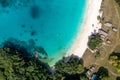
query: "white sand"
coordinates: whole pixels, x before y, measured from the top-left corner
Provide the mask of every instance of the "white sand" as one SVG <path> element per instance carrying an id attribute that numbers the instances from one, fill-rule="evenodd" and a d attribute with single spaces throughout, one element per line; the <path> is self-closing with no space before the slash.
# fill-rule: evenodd
<path id="1" fill-rule="evenodd" d="M 84 53 L 88 46 L 87 47 L 88 37 L 92 34 L 90 33 L 94 32 L 95 29 L 97 32 L 100 27 L 101 29 L 101 25 L 97 19 L 97 16 L 102 14 L 99 13 L 101 12 L 99 12 L 102 0 L 87 0 L 87 4 L 84 18 L 83 24 L 79 26 L 82 26 L 82 29 L 80 29 L 76 37 L 76 38 L 73 43 L 70 49 L 69 50 L 67 55 L 65 56 L 70 56 L 72 54 L 76 55 L 80 57 L 82 57 Z M 92 26 L 93 25 L 95 26 Z"/>

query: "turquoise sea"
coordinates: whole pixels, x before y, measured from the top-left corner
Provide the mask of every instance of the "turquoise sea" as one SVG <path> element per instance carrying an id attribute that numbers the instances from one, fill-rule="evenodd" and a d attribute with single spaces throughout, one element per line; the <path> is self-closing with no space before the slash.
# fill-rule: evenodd
<path id="1" fill-rule="evenodd" d="M 41 58 L 42 59 L 50 65 L 52 65 L 58 60 L 64 56 L 67 50 L 68 50 L 74 39 L 79 27 L 78 25 L 82 23 L 83 19 L 84 11 L 85 13 L 86 0 L 6 0 L 5 2 L 2 0 L 0 2 L 0 39 L 1 47 L 6 46 L 12 48 L 19 49 L 17 50 L 28 52 L 32 56 L 35 51 L 38 51 Z"/>

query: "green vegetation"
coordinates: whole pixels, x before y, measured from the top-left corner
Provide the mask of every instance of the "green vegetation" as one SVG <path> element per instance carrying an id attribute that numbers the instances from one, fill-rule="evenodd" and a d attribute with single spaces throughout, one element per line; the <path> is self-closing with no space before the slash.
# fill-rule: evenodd
<path id="1" fill-rule="evenodd" d="M 93 73 L 96 75 L 97 75 L 96 80 L 111 80 L 109 74 L 108 75 L 108 70 L 106 68 L 102 67 L 100 67 L 97 73 Z"/>
<path id="2" fill-rule="evenodd" d="M 0 80 L 88 80 L 88 79 L 85 74 L 86 70 L 83 66 L 83 61 L 78 57 L 73 55 L 69 57 L 66 57 L 59 61 L 55 64 L 54 68 L 51 69 L 47 64 L 43 63 L 37 58 L 35 56 L 31 57 L 30 58 L 25 55 L 22 55 L 26 53 L 22 53 L 15 51 L 17 50 L 12 50 L 8 48 L 2 48 L 4 49 L 0 49 Z M 99 79 L 100 80 L 110 80 L 109 78 L 108 71 L 106 69 L 102 68 L 100 68 L 97 74 Z"/>
<path id="3" fill-rule="evenodd" d="M 56 63 L 54 67 L 55 67 L 56 73 L 54 76 L 55 76 L 54 79 L 54 80 L 58 80 L 59 77 L 59 80 L 88 80 L 88 79 L 84 73 L 85 69 L 84 69 L 82 60 L 80 59 L 76 56 L 72 55 L 73 56 L 63 58 L 63 59 Z"/>
<path id="4" fill-rule="evenodd" d="M 1 79 L 0 80 L 36 80 L 41 79 L 45 80 L 49 77 L 49 73 L 50 74 L 45 66 L 41 63 L 36 60 L 31 58 L 31 59 L 26 57 L 22 57 L 21 53 L 20 53 L 16 51 L 9 50 L 9 48 L 3 48 L 5 49 L 0 49 L 0 78 L 3 78 Z"/>
<path id="5" fill-rule="evenodd" d="M 109 63 L 113 66 L 114 66 L 118 73 L 119 72 L 120 74 L 120 53 L 114 53 L 110 56 L 109 61 Z"/>
<path id="6" fill-rule="evenodd" d="M 97 35 L 92 35 L 89 39 L 88 45 L 90 49 L 94 50 L 95 48 L 99 47 L 99 46 L 102 42 L 102 41 L 99 34 L 95 34 Z"/>
<path id="7" fill-rule="evenodd" d="M 102 67 L 100 67 L 97 73 L 98 73 L 99 79 L 97 80 L 111 80 L 109 76 L 108 71 L 106 68 Z"/>
<path id="8" fill-rule="evenodd" d="M 74 56 L 69 57 L 69 59 L 66 63 L 65 59 L 67 58 L 64 58 L 57 63 L 54 67 L 54 69 L 51 69 L 47 64 L 43 63 L 37 58 L 35 56 L 31 57 L 28 57 L 28 53 L 26 56 L 25 53 L 21 53 L 16 51 L 17 50 L 12 50 L 8 48 L 3 48 L 5 49 L 0 49 L 0 80 L 81 80 L 79 79 L 84 80 L 88 80 L 86 76 L 83 74 L 84 70 L 83 65 L 81 59 L 77 58 Z"/>
<path id="9" fill-rule="evenodd" d="M 21 53 L 16 51 L 17 50 L 12 50 L 8 48 L 2 48 L 4 49 L 0 49 L 0 80 L 88 80 L 88 79 L 85 74 L 86 73 L 86 69 L 83 66 L 83 61 L 78 57 L 73 55 L 69 57 L 66 57 L 59 61 L 55 64 L 54 68 L 50 68 L 47 64 L 43 63 L 37 58 L 35 56 L 31 57 L 28 57 L 28 53 L 26 56 L 25 53 Z M 109 78 L 108 71 L 106 69 L 102 68 L 100 68 L 97 73 L 99 80 L 110 80 Z"/>
<path id="10" fill-rule="evenodd" d="M 116 0 L 116 1 L 119 5 L 120 7 L 120 0 Z"/>
<path id="11" fill-rule="evenodd" d="M 67 62 L 64 61 L 64 59 L 58 62 L 55 66 L 55 67 L 57 70 L 57 72 L 62 73 L 60 74 L 66 73 L 70 75 L 73 74 L 78 74 L 83 72 L 84 70 L 82 63 L 81 59 L 80 61 L 79 58 L 75 58 L 71 57 L 69 61 Z"/>

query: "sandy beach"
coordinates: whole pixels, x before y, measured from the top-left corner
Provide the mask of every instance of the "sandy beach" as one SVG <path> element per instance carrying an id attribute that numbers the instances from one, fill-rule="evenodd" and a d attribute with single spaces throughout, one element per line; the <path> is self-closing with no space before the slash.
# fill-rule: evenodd
<path id="1" fill-rule="evenodd" d="M 100 15 L 101 17 L 101 13 L 99 12 L 102 0 L 87 0 L 86 8 L 84 18 L 82 25 L 79 25 L 83 27 L 79 29 L 78 32 L 78 33 L 73 43 L 66 56 L 69 56 L 73 54 L 78 56 L 81 57 L 82 57 L 84 53 L 88 46 L 87 47 L 88 38 L 91 34 L 92 33 L 96 30 L 96 33 L 101 27 L 101 25 L 97 19 L 97 16 Z"/>

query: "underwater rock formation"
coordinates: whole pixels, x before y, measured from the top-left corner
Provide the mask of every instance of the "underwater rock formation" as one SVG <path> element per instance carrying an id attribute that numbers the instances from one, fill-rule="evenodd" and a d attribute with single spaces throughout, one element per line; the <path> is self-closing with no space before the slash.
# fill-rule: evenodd
<path id="1" fill-rule="evenodd" d="M 40 14 L 40 10 L 39 6 L 35 5 L 31 7 L 30 10 L 30 14 L 33 19 L 38 18 Z"/>
<path id="2" fill-rule="evenodd" d="M 18 10 L 20 8 L 24 8 L 29 7 L 34 4 L 34 1 L 36 0 L 0 0 L 0 5 L 1 11 L 3 7 L 3 13 L 8 13 L 11 9 L 15 9 Z M 8 11 L 5 11 L 6 10 Z"/>
<path id="3" fill-rule="evenodd" d="M 20 52 L 24 53 L 26 54 L 22 54 L 27 57 L 32 57 L 35 51 L 37 51 L 39 54 L 39 56 L 42 56 L 40 55 L 45 56 L 41 58 L 48 57 L 48 55 L 44 48 L 40 46 L 36 46 L 36 44 L 34 40 L 32 39 L 28 40 L 28 42 L 18 40 L 13 38 L 10 38 L 4 42 L 3 41 L 3 45 L 2 43 L 3 47 L 7 47 L 13 50 L 16 50 Z"/>
<path id="4" fill-rule="evenodd" d="M 10 38 L 4 42 L 3 43 L 3 47 L 9 47 L 10 49 L 17 50 L 21 52 L 28 53 L 27 48 L 28 47 L 26 43 L 26 42 L 18 40 L 13 38 Z"/>
<path id="5" fill-rule="evenodd" d="M 8 4 L 7 0 L 0 0 L 0 3 L 2 7 L 6 7 Z"/>
<path id="6" fill-rule="evenodd" d="M 14 1 L 12 0 L 0 0 L 0 4 L 2 7 L 6 7 L 10 6 L 10 4 Z"/>
<path id="7" fill-rule="evenodd" d="M 37 32 L 33 30 L 33 31 L 30 32 L 31 37 L 32 36 L 34 36 L 38 33 Z"/>
<path id="8" fill-rule="evenodd" d="M 48 56 L 47 53 L 44 48 L 40 46 L 41 47 L 36 47 L 36 49 L 38 52 L 46 57 Z"/>

